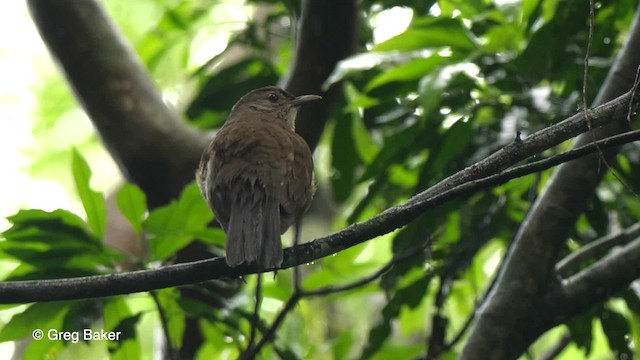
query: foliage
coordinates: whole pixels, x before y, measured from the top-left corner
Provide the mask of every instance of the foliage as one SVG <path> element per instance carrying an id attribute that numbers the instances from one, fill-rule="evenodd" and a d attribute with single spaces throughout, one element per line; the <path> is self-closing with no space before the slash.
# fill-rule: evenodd
<path id="1" fill-rule="evenodd" d="M 370 23 L 363 21 L 361 52 L 342 62 L 325 85 L 340 84 L 345 95 L 320 143 L 317 160 L 320 187 L 329 188 L 337 209 L 331 221 L 335 229 L 365 219 L 403 201 L 514 140 L 518 129 L 526 135 L 575 112 L 579 108 L 587 33 L 588 6 L 585 2 L 561 0 L 483 1 L 361 1 L 363 19 L 368 20 L 397 5 L 412 9 L 413 16 L 405 31 L 379 43 L 374 40 Z M 391 258 L 434 236 L 428 255 L 399 262 L 377 282 L 348 292 L 304 299 L 286 320 L 273 344 L 263 351 L 264 358 L 308 359 L 411 358 L 423 354 L 437 314 L 446 317 L 445 340 L 450 341 L 461 331 L 492 280 L 513 236 L 550 173 L 544 172 L 440 206 L 401 230 L 304 267 L 303 287 L 308 290 L 355 281 L 383 266 Z M 148 211 L 144 192 L 128 183 L 117 193 L 117 204 L 141 241 L 149 240 L 149 258 L 130 259 L 101 243 L 107 220 L 104 197 L 90 188 L 91 169 L 78 151 L 73 151 L 72 172 L 87 220 L 67 211 L 22 210 L 8 219 L 13 226 L 2 234 L 0 256 L 18 264 L 3 280 L 41 279 L 113 273 L 124 260 L 134 260 L 148 267 L 171 261 L 176 252 L 196 240 L 221 248 L 225 241 L 223 231 L 207 226 L 214 218 L 193 183 L 171 204 Z M 186 116 L 196 127 L 209 128 L 220 126 L 234 102 L 249 89 L 276 82 L 283 76 L 293 50 L 290 39 L 271 35 L 289 31 L 284 20 L 291 22 L 289 2 L 271 1 L 266 19 L 253 19 L 232 35 L 225 50 L 199 65 L 190 61 L 193 42 L 199 33 L 210 31 L 213 1 L 148 1 L 136 5 L 152 10 L 143 30 L 115 11 L 117 21 L 125 29 L 145 63 L 169 92 L 182 85 L 194 93 L 179 100 Z M 124 335 L 124 340 L 106 344 L 48 340 L 30 342 L 24 355 L 26 359 L 63 353 L 78 354 L 88 346 L 93 353 L 116 358 L 152 358 L 144 331 L 159 326 L 160 308 L 170 345 L 181 347 L 187 319 L 197 319 L 205 341 L 198 354 L 199 358 L 236 358 L 245 347 L 253 304 L 254 278 L 250 278 L 242 291 L 230 300 L 203 287 L 198 301 L 172 288 L 152 294 L 33 305 L 11 309 L 17 313 L 0 329 L 0 342 L 28 338 L 35 328 L 73 331 L 83 328 L 119 329 Z M 542 354 L 568 331 L 573 345 L 562 354 L 563 358 L 595 357 L 604 353 L 640 357 L 640 302 L 636 293 L 629 291 L 549 332 L 530 348 L 530 354 Z M 593 99 L 629 26 L 636 2 L 631 0 L 599 1 L 592 52 L 594 64 L 589 70 L 588 99 Z M 565 254 L 585 243 L 608 233 L 613 217 L 626 227 L 640 216 L 638 201 L 621 189 L 616 178 L 608 177 L 589 212 L 579 222 Z M 294 291 L 289 270 L 265 280 L 261 318 L 264 330 Z M 637 154 L 621 159 L 616 173 L 634 189 L 640 185 Z M 463 343 L 458 341 L 446 349 L 441 358 L 457 358 Z M 226 56 L 241 48 L 241 55 L 230 61 Z M 216 310 L 210 305 L 212 297 L 221 302 Z"/>

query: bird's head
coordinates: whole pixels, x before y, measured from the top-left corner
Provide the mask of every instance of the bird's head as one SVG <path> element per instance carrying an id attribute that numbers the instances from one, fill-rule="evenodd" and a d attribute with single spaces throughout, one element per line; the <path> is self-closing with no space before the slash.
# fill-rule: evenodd
<path id="1" fill-rule="evenodd" d="M 315 95 L 309 95 L 295 96 L 278 87 L 272 86 L 268 86 L 251 91 L 243 96 L 234 106 L 231 114 L 241 112 L 255 112 L 265 114 L 273 114 L 279 119 L 285 122 L 291 129 L 295 129 L 295 120 L 299 107 L 308 102 L 321 99 L 321 96 Z"/>

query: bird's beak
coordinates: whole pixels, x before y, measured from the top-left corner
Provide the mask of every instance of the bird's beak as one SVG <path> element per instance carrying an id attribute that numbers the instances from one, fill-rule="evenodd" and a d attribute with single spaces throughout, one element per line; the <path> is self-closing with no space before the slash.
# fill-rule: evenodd
<path id="1" fill-rule="evenodd" d="M 291 101 L 291 105 L 296 106 L 300 106 L 308 102 L 322 99 L 322 97 L 318 95 L 303 95 L 295 98 Z"/>

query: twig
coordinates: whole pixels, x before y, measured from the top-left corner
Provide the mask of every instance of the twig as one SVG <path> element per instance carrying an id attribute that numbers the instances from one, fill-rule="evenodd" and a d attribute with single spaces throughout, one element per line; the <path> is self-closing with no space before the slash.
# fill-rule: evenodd
<path id="1" fill-rule="evenodd" d="M 161 304 L 156 291 L 151 291 L 150 294 L 155 304 L 159 314 L 163 331 L 167 345 L 168 354 L 168 359 L 171 360 L 177 359 L 177 355 L 178 349 L 175 348 L 173 343 L 171 340 L 168 324 L 169 320 L 163 307 Z"/>
<path id="2" fill-rule="evenodd" d="M 301 297 L 300 293 L 294 291 L 294 292 L 276 318 L 273 323 L 269 328 L 261 339 L 256 346 L 249 349 L 242 355 L 241 359 L 246 360 L 250 360 L 255 359 L 256 356 L 260 351 L 274 336 L 276 331 L 287 316 L 289 312 L 291 312 Z"/>
<path id="3" fill-rule="evenodd" d="M 296 292 L 301 292 L 301 279 L 300 270 L 298 265 L 293 267 L 293 276 L 294 288 Z M 301 229 L 302 224 L 300 218 L 296 223 L 294 229 L 294 249 L 298 247 L 299 243 L 300 243 Z M 296 259 L 296 262 L 298 262 L 297 254 L 294 250 L 294 255 Z"/>
<path id="4" fill-rule="evenodd" d="M 253 315 L 250 322 L 251 323 L 251 327 L 249 340 L 247 346 L 247 352 L 254 346 L 257 330 L 260 323 L 260 311 L 262 299 L 262 281 L 263 273 L 256 274 L 257 280 L 255 292 L 255 305 Z"/>
<path id="5" fill-rule="evenodd" d="M 452 280 L 451 276 L 448 274 L 442 277 L 434 301 L 435 311 L 431 320 L 432 327 L 431 328 L 431 334 L 427 346 L 427 353 L 425 357 L 426 360 L 432 360 L 439 359 L 445 347 L 445 343 L 446 330 L 448 323 L 448 319 L 442 316 L 442 309 L 444 302 L 450 291 L 450 284 Z"/>
<path id="6" fill-rule="evenodd" d="M 582 97 L 583 99 L 583 110 L 586 121 L 588 125 L 588 129 L 593 142 L 596 142 L 596 137 L 593 131 L 593 127 L 589 118 L 589 105 L 587 101 L 587 97 L 589 73 L 589 60 L 591 55 L 593 39 L 594 27 L 595 7 L 594 0 L 589 0 L 589 15 L 588 42 L 584 60 L 583 81 Z M 602 162 L 613 174 L 613 170 L 607 162 L 601 149 L 598 148 L 599 159 L 598 166 L 598 172 L 600 172 L 600 166 Z"/>
<path id="7" fill-rule="evenodd" d="M 588 118 L 588 107 L 587 96 L 589 73 L 589 60 L 591 55 L 593 39 L 594 27 L 595 7 L 594 0 L 589 0 L 589 19 L 588 40 L 587 47 L 584 60 L 583 81 L 582 95 L 583 103 L 583 110 L 587 119 L 589 130 L 592 132 L 591 124 Z M 595 141 L 595 136 L 593 140 Z"/>

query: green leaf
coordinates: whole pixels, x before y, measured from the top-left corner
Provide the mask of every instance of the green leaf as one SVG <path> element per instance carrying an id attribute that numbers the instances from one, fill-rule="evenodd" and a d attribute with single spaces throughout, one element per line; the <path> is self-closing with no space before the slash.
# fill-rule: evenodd
<path id="1" fill-rule="evenodd" d="M 426 58 L 419 58 L 382 72 L 371 80 L 367 84 L 364 88 L 366 91 L 370 91 L 378 87 L 391 82 L 406 82 L 416 80 L 422 77 L 430 72 L 438 66 L 452 61 L 453 57 L 446 57 L 435 54 Z"/>
<path id="2" fill-rule="evenodd" d="M 631 332 L 629 326 L 627 319 L 622 315 L 620 313 L 605 309 L 599 316 L 601 321 L 604 332 L 608 340 L 609 346 L 616 354 L 618 359 L 634 359 L 634 353 L 630 348 L 627 338 Z"/>
<path id="3" fill-rule="evenodd" d="M 592 310 L 568 320 L 566 324 L 570 332 L 572 339 L 578 347 L 584 350 L 587 356 L 591 352 L 593 340 L 593 320 L 595 315 L 593 310 Z"/>
<path id="4" fill-rule="evenodd" d="M 142 313 L 138 313 L 129 317 L 122 319 L 112 331 L 119 334 L 119 341 L 109 341 L 109 351 L 111 355 L 111 359 L 121 359 L 125 360 L 130 359 L 138 359 L 141 355 L 141 344 L 135 336 L 136 326 L 139 324 Z"/>
<path id="5" fill-rule="evenodd" d="M 356 54 L 340 61 L 338 63 L 333 71 L 322 86 L 326 90 L 332 85 L 347 78 L 352 75 L 386 64 L 396 64 L 401 60 L 407 61 L 416 56 L 409 54 L 388 53 L 378 52 L 368 52 L 366 53 Z"/>
<path id="6" fill-rule="evenodd" d="M 163 312 L 167 323 L 165 324 L 172 347 L 179 348 L 182 346 L 183 337 L 186 326 L 186 320 L 185 315 L 179 303 L 180 299 L 180 294 L 178 290 L 174 288 L 169 289 L 164 289 L 157 292 L 158 304 Z"/>
<path id="7" fill-rule="evenodd" d="M 86 161 L 75 148 L 72 152 L 72 171 L 77 191 L 79 195 L 86 213 L 89 226 L 97 237 L 102 238 L 106 230 L 107 216 L 106 204 L 103 196 L 98 192 L 91 190 L 90 185 L 91 171 Z"/>
<path id="8" fill-rule="evenodd" d="M 351 133 L 352 129 L 351 123 L 353 120 L 348 117 L 341 117 L 335 124 L 332 145 L 332 153 L 331 162 L 333 170 L 331 180 L 334 198 L 339 203 L 343 202 L 351 195 L 354 183 L 355 173 L 356 167 L 362 163 L 358 157 Z"/>
<path id="9" fill-rule="evenodd" d="M 28 272 L 20 272 L 21 266 L 13 271 L 10 277 L 22 277 L 34 271 L 47 273 L 47 278 L 58 277 L 69 271 L 92 274 L 99 273 L 101 269 L 113 267 L 113 261 L 119 257 L 115 252 L 105 247 L 103 243 L 88 231 L 87 225 L 77 216 L 64 210 L 57 210 L 53 212 L 47 212 L 40 210 L 22 210 L 7 219 L 14 225 L 3 233 L 4 241 L 0 242 L 0 254 L 6 257 L 10 257 L 20 260 L 23 265 L 33 265 L 22 268 Z"/>
<path id="10" fill-rule="evenodd" d="M 433 71 L 422 78 L 419 85 L 420 103 L 423 109 L 425 116 L 427 116 L 436 110 L 442 101 L 443 95 L 452 83 L 456 76 L 474 66 L 469 63 L 458 63 L 439 68 Z"/>
<path id="11" fill-rule="evenodd" d="M 383 320 L 372 329 L 369 334 L 368 342 L 363 352 L 362 358 L 368 358 L 375 354 L 382 346 L 385 340 L 389 337 L 391 328 L 391 322 L 398 317 L 403 306 L 413 309 L 417 307 L 421 302 L 429 286 L 431 279 L 431 275 L 424 275 L 407 286 L 397 290 L 389 302 L 385 306 L 382 311 Z"/>
<path id="12" fill-rule="evenodd" d="M 17 229 L 23 229 L 31 226 L 48 228 L 52 227 L 56 228 L 61 227 L 82 237 L 91 236 L 87 232 L 87 224 L 78 216 L 66 210 L 59 209 L 52 212 L 36 209 L 23 209 L 14 215 L 7 217 L 7 220 L 14 225 L 11 229 L 3 233 L 4 237 L 9 237 L 11 233 Z"/>
<path id="13" fill-rule="evenodd" d="M 175 201 L 168 205 L 156 209 L 152 211 L 143 223 L 143 227 L 147 232 L 149 239 L 150 249 L 154 259 L 164 260 L 171 256 L 194 240 L 197 234 L 201 233 L 213 219 L 213 214 L 203 198 L 197 184 L 193 183 L 186 186 L 177 202 Z"/>
<path id="14" fill-rule="evenodd" d="M 142 351 L 140 342 L 136 336 L 136 327 L 140 320 L 142 313 L 134 314 L 127 302 L 125 297 L 113 297 L 108 300 L 103 309 L 104 327 L 105 331 L 119 332 L 119 337 L 118 341 L 109 341 L 108 347 L 111 359 L 140 359 Z"/>
<path id="15" fill-rule="evenodd" d="M 0 342 L 19 340 L 23 338 L 31 337 L 35 329 L 41 329 L 44 333 L 44 338 L 47 338 L 47 331 L 50 329 L 61 329 L 64 317 L 71 307 L 73 303 L 65 302 L 58 302 L 54 303 L 36 303 L 31 305 L 24 311 L 13 316 L 8 323 L 4 325 L 0 331 Z"/>
<path id="16" fill-rule="evenodd" d="M 467 52 L 476 48 L 477 44 L 473 36 L 459 19 L 427 17 L 414 19 L 410 27 L 403 33 L 389 39 L 381 43 L 374 47 L 373 51 L 410 51 L 430 48 L 449 47 Z"/>
<path id="17" fill-rule="evenodd" d="M 140 235 L 142 231 L 142 224 L 147 210 L 145 193 L 137 186 L 130 183 L 125 183 L 117 194 L 117 203 L 119 208 L 122 213 L 129 221 L 135 230 L 137 235 Z"/>

